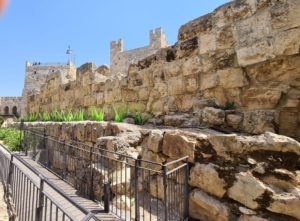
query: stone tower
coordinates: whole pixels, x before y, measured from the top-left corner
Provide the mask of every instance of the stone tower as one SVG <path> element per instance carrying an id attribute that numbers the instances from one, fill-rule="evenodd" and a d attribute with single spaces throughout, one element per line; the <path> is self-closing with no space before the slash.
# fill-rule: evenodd
<path id="1" fill-rule="evenodd" d="M 28 96 L 39 93 L 40 92 L 40 88 L 46 83 L 47 77 L 51 75 L 52 74 L 59 72 L 61 74 L 62 78 L 62 83 L 64 84 L 76 78 L 76 69 L 72 62 L 64 63 L 43 63 L 37 62 L 29 63 L 31 62 L 26 62 L 25 80 L 24 85 L 22 96 L 23 97 L 21 107 L 21 111 L 22 115 L 26 115 L 27 114 L 27 110 L 26 109 Z"/>

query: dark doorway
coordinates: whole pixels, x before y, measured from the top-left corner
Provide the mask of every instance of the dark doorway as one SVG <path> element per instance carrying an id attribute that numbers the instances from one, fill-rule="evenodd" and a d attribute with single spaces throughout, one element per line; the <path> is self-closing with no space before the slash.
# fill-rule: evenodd
<path id="1" fill-rule="evenodd" d="M 4 113 L 5 115 L 9 115 L 9 107 L 7 105 L 4 109 Z"/>
<path id="2" fill-rule="evenodd" d="M 12 109 L 12 112 L 14 116 L 18 116 L 17 107 L 15 105 Z"/>

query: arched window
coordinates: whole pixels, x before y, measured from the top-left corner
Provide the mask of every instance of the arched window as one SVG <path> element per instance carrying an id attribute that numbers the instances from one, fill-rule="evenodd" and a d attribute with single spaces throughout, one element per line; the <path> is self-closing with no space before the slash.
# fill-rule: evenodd
<path id="1" fill-rule="evenodd" d="M 13 115 L 18 116 L 17 107 L 15 105 L 12 109 L 12 111 Z"/>
<path id="2" fill-rule="evenodd" d="M 4 109 L 4 113 L 5 115 L 9 115 L 9 107 L 7 105 Z"/>

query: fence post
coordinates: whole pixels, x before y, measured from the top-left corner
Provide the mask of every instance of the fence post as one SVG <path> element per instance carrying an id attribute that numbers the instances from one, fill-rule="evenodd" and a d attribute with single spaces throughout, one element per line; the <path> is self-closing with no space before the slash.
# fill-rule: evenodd
<path id="1" fill-rule="evenodd" d="M 139 157 L 137 160 L 136 158 L 135 165 L 135 221 L 139 221 L 140 219 L 139 202 L 139 190 L 138 186 L 139 186 L 138 176 L 140 160 Z"/>
<path id="2" fill-rule="evenodd" d="M 49 150 L 47 146 L 47 141 L 46 126 L 44 129 L 43 139 L 44 137 L 44 147 L 46 151 L 46 160 L 45 164 L 47 165 L 44 165 L 48 168 L 50 168 L 50 161 L 49 157 L 50 153 L 49 155 Z"/>
<path id="3" fill-rule="evenodd" d="M 90 154 L 89 159 L 90 157 L 89 161 L 90 159 L 90 171 L 91 175 L 90 180 L 90 199 L 93 200 L 94 200 L 94 187 L 93 183 L 94 177 L 93 160 L 93 148 L 91 145 L 90 150 Z"/>
<path id="4" fill-rule="evenodd" d="M 20 133 L 20 148 L 19 152 L 21 153 L 22 150 L 24 153 L 24 146 L 22 140 L 22 133 L 24 125 L 24 121 L 22 119 L 20 123 L 20 129 L 19 127 Z"/>
<path id="5" fill-rule="evenodd" d="M 104 189 L 103 188 L 104 196 L 104 211 L 105 213 L 109 213 L 110 209 L 110 186 L 109 182 L 105 182 L 103 187 Z"/>
<path id="6" fill-rule="evenodd" d="M 189 212 L 189 187 L 188 183 L 189 175 L 189 167 L 188 160 L 186 160 L 185 173 L 185 184 L 184 191 L 185 189 L 184 196 L 184 220 L 188 220 Z"/>
<path id="7" fill-rule="evenodd" d="M 42 220 L 43 211 L 44 205 L 44 192 L 43 194 L 44 188 L 44 179 L 41 175 L 40 178 L 39 192 L 38 201 L 38 205 L 36 209 L 36 215 L 35 220 Z"/>
<path id="8" fill-rule="evenodd" d="M 13 167 L 13 160 L 14 156 L 12 153 L 11 156 L 9 167 L 8 175 L 7 180 L 8 187 L 9 189 L 12 181 Z"/>
<path id="9" fill-rule="evenodd" d="M 164 196 L 165 212 L 164 210 L 165 216 L 165 221 L 168 221 L 168 193 L 167 195 L 168 187 L 167 171 L 167 167 L 164 165 L 162 166 L 163 174 L 163 180 Z"/>
<path id="10" fill-rule="evenodd" d="M 64 153 L 63 151 L 63 174 L 62 178 L 65 179 L 67 175 L 67 153 L 66 155 L 67 150 L 66 141 L 64 141 L 63 144 L 64 148 L 63 149 Z"/>

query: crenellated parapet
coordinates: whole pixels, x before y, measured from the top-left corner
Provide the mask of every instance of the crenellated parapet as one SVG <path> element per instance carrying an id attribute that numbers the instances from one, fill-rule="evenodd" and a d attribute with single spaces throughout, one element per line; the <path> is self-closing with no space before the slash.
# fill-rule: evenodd
<path id="1" fill-rule="evenodd" d="M 167 39 L 164 33 L 162 28 L 157 28 L 153 30 L 150 30 L 149 37 L 149 45 L 144 47 L 132 49 L 133 50 L 125 50 L 123 38 L 116 41 L 112 41 L 110 45 L 110 55 L 111 71 L 113 75 L 126 75 L 128 68 L 130 64 L 134 64 L 148 56 L 152 55 L 162 48 L 168 47 Z"/>

